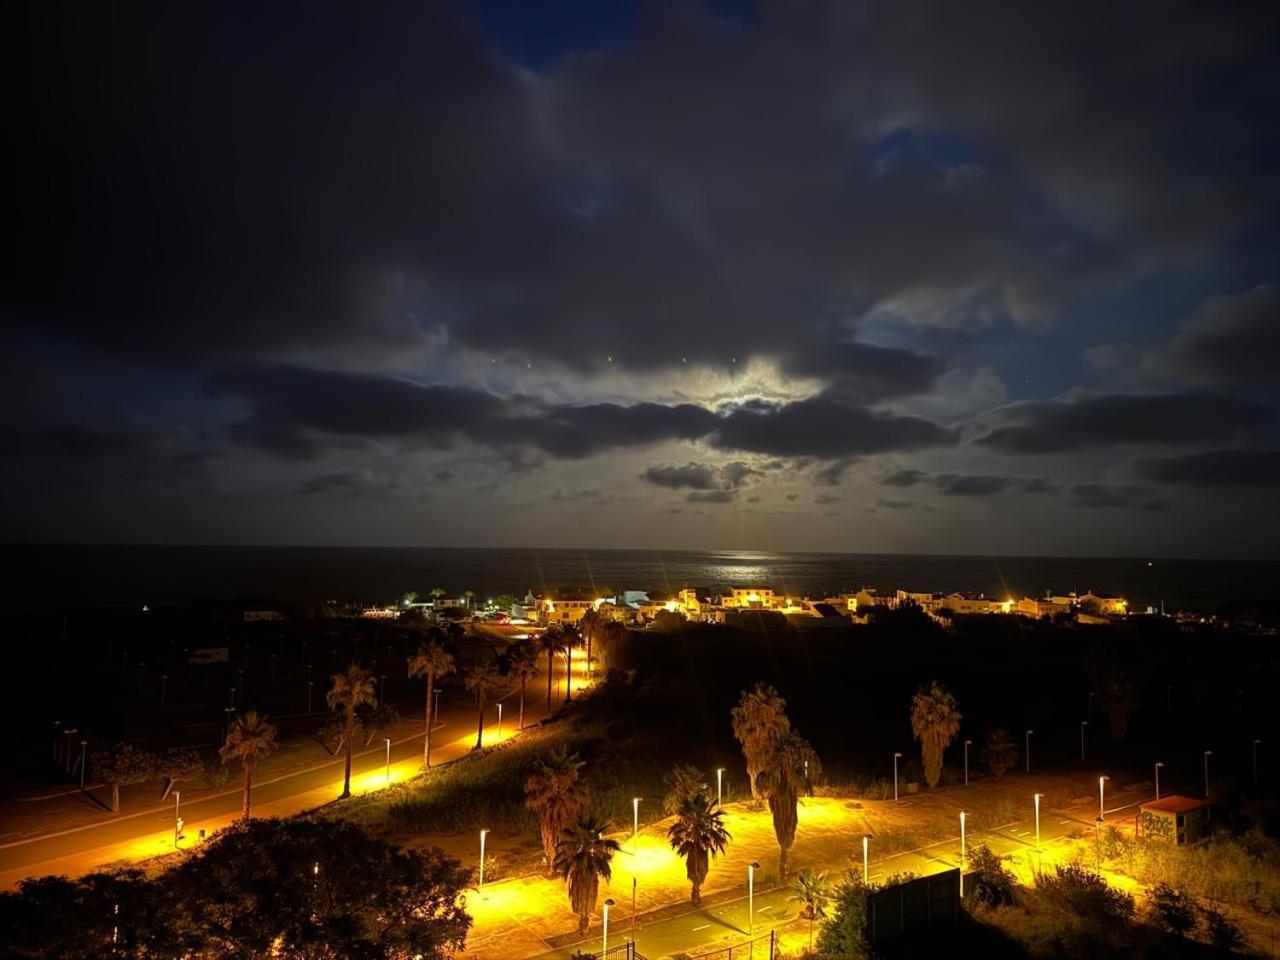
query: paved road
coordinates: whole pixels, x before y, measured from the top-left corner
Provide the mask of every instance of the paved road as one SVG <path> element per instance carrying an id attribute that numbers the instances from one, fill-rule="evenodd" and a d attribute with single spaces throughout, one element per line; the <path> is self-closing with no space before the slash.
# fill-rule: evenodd
<path id="1" fill-rule="evenodd" d="M 639 925 L 632 928 L 626 904 L 619 904 L 611 928 L 610 943 L 615 945 L 634 938 L 637 952 L 652 960 L 680 953 L 698 954 L 727 948 L 747 941 L 753 938 L 748 932 L 749 901 L 744 897 L 676 917 L 645 923 L 642 915 Z M 1069 813 L 1046 808 L 1041 811 L 1039 848 L 1036 844 L 1034 817 L 989 831 L 968 833 L 966 849 L 983 844 L 1001 856 L 1029 857 L 1037 868 L 1060 859 L 1070 834 L 1093 831 L 1093 820 L 1079 812 Z M 872 885 L 894 874 L 907 873 L 924 876 L 961 866 L 960 840 L 956 838 L 923 848 L 876 859 L 873 840 L 869 853 L 869 878 Z M 804 931 L 799 905 L 792 901 L 793 888 L 785 887 L 756 894 L 754 937 L 767 936 L 769 931 L 799 922 Z M 599 951 L 602 942 L 598 938 L 545 953 L 536 960 L 567 960 L 576 950 Z M 1108 819 L 1114 821 L 1133 814 L 1133 802 L 1108 810 Z M 758 946 L 767 951 L 767 943 Z"/>
<path id="2" fill-rule="evenodd" d="M 101 822 L 14 842 L 0 847 L 0 889 L 9 889 L 25 877 L 57 873 L 77 874 L 111 863 L 169 852 L 173 849 L 174 810 L 171 804 L 137 813 L 114 816 L 104 813 Z M 342 755 L 319 765 L 254 783 L 252 800 L 255 816 L 287 816 L 335 800 L 341 792 L 343 773 Z M 433 737 L 433 766 L 466 755 L 476 743 L 476 710 L 460 696 L 452 702 L 442 702 Z M 185 821 L 183 847 L 188 846 L 203 828 L 209 833 L 231 823 L 240 811 L 241 801 L 237 774 L 234 770 L 228 789 L 182 802 L 181 814 Z M 352 790 L 356 795 L 385 787 L 388 757 L 382 744 L 353 755 Z M 407 779 L 420 770 L 424 736 L 418 734 L 392 744 L 390 775 L 391 782 Z M 529 683 L 526 722 L 536 722 L 546 714 L 545 673 L 542 680 Z M 515 735 L 519 690 L 504 695 L 503 740 Z M 496 742 L 496 705 L 486 707 L 485 745 Z"/>

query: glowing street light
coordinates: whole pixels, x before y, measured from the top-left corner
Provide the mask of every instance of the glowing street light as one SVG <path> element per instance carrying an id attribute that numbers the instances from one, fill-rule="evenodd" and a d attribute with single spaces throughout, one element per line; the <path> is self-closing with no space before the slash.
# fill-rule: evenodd
<path id="1" fill-rule="evenodd" d="M 1209 759 L 1213 754 L 1213 750 L 1205 750 L 1203 755 L 1204 771 L 1204 795 L 1207 800 L 1209 797 Z"/>
<path id="2" fill-rule="evenodd" d="M 390 775 L 391 749 L 392 741 L 390 737 L 384 738 L 386 748 L 385 771 L 385 782 L 388 787 L 390 784 Z"/>
<path id="3" fill-rule="evenodd" d="M 894 779 L 894 797 L 895 803 L 899 802 L 898 760 L 902 757 L 902 752 L 895 752 L 893 755 Z"/>
<path id="4" fill-rule="evenodd" d="M 1154 763 L 1155 785 L 1155 799 L 1160 800 L 1160 771 L 1164 766 L 1163 762 L 1158 761 Z"/>
<path id="5" fill-rule="evenodd" d="M 502 733 L 503 704 L 498 701 L 497 708 L 497 739 L 499 743 L 501 741 Z"/>
<path id="6" fill-rule="evenodd" d="M 868 856 L 869 836 L 864 834 L 862 838 L 862 854 L 864 873 L 864 886 L 869 886 L 869 863 Z"/>
<path id="7" fill-rule="evenodd" d="M 722 801 L 723 793 L 722 789 L 724 768 L 717 768 L 716 772 L 717 786 L 717 805 L 722 806 Z"/>
<path id="8" fill-rule="evenodd" d="M 754 921 L 754 872 L 761 867 L 758 862 L 753 862 L 748 867 L 749 907 L 749 921 L 748 934 L 753 933 Z"/>
<path id="9" fill-rule="evenodd" d="M 1038 792 L 1033 795 L 1035 814 L 1035 843 L 1038 848 L 1041 842 L 1040 831 L 1040 817 L 1041 801 L 1043 794 Z"/>
<path id="10" fill-rule="evenodd" d="M 603 909 L 603 921 L 602 946 L 601 957 L 607 955 L 608 945 L 609 915 L 610 907 L 615 906 L 615 901 L 611 898 L 604 900 Z"/>
<path id="11" fill-rule="evenodd" d="M 960 819 L 961 841 L 961 860 L 959 878 L 959 889 L 960 897 L 963 898 L 964 894 L 964 869 L 966 861 L 966 819 L 967 815 L 965 811 L 961 811 L 959 815 Z"/>
<path id="12" fill-rule="evenodd" d="M 964 760 L 964 785 L 969 786 L 969 749 L 972 743 L 971 740 L 966 739 L 963 744 Z"/>
<path id="13" fill-rule="evenodd" d="M 633 847 L 638 839 L 638 809 L 642 798 L 634 797 L 633 800 Z"/>
<path id="14" fill-rule="evenodd" d="M 309 716 L 312 712 L 313 692 L 314 683 L 309 679 L 306 684 L 307 688 L 307 713 Z"/>
<path id="15" fill-rule="evenodd" d="M 1105 800 L 1105 782 L 1110 778 L 1106 775 L 1102 775 L 1098 777 L 1099 791 L 1099 823 L 1105 818 L 1104 798 Z"/>
<path id="16" fill-rule="evenodd" d="M 1086 730 L 1089 721 L 1085 720 L 1081 721 L 1080 730 L 1081 760 L 1083 763 L 1086 758 Z"/>
<path id="17" fill-rule="evenodd" d="M 483 887 L 484 879 L 486 837 L 489 831 L 487 828 L 481 830 L 479 835 L 480 839 L 480 851 L 477 892 Z"/>
<path id="18" fill-rule="evenodd" d="M 1031 770 L 1030 739 L 1034 732 L 1033 730 L 1029 729 L 1025 731 L 1025 765 L 1026 773 L 1030 774 Z"/>

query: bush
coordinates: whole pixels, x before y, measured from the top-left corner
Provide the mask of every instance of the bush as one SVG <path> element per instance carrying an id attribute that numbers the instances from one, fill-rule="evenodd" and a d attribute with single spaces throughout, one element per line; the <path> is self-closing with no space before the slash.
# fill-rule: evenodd
<path id="1" fill-rule="evenodd" d="M 1225 952 L 1235 952 L 1244 946 L 1246 942 L 1242 929 L 1233 919 L 1216 909 L 1204 907 L 1201 911 L 1207 937 L 1211 945 L 1217 950 Z"/>
<path id="2" fill-rule="evenodd" d="M 1035 881 L 1035 887 L 1046 895 L 1050 901 L 1078 915 L 1091 918 L 1101 922 L 1112 921 L 1127 923 L 1132 920 L 1135 909 L 1132 897 L 1109 886 L 1101 876 L 1078 864 L 1070 864 L 1063 866 L 1057 866 L 1052 874 L 1038 874 Z"/>
<path id="3" fill-rule="evenodd" d="M 1194 930 L 1197 922 L 1197 904 L 1194 898 L 1167 884 L 1159 883 L 1150 891 L 1148 906 L 1153 922 L 1164 930 L 1179 936 L 1185 936 Z"/>
<path id="4" fill-rule="evenodd" d="M 1002 729 L 987 731 L 984 745 L 980 755 L 981 762 L 988 772 L 997 777 L 1001 776 L 1017 764 L 1019 755 L 1016 747 L 1013 743 L 1008 732 Z"/>
<path id="5" fill-rule="evenodd" d="M 867 891 L 857 871 L 849 871 L 838 885 L 828 906 L 829 918 L 823 923 L 815 945 L 817 957 L 861 960 L 870 956 L 870 948 L 867 938 Z"/>
<path id="6" fill-rule="evenodd" d="M 1004 868 L 1000 857 L 983 844 L 973 850 L 969 856 L 969 864 L 972 874 L 970 881 L 966 886 L 966 899 L 990 907 L 998 907 L 1013 904 L 1014 879 L 1012 874 Z"/>

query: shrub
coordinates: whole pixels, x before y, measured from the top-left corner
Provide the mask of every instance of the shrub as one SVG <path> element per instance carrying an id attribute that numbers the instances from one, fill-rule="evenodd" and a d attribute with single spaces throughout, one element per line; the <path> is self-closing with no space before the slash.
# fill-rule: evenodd
<path id="1" fill-rule="evenodd" d="M 1163 929 L 1179 936 L 1185 936 L 1195 929 L 1197 921 L 1197 904 L 1194 898 L 1168 884 L 1159 883 L 1150 891 L 1148 906 L 1153 922 Z"/>
<path id="2" fill-rule="evenodd" d="M 1227 915 L 1213 908 L 1203 907 L 1201 912 L 1209 942 L 1217 950 L 1224 952 L 1235 952 L 1245 945 L 1246 940 L 1239 924 Z"/>
<path id="3" fill-rule="evenodd" d="M 1088 917 L 1098 921 L 1115 921 L 1128 923 L 1134 915 L 1134 902 L 1132 897 L 1109 886 L 1101 876 L 1078 864 L 1069 864 L 1064 866 L 1057 866 L 1052 874 L 1038 874 L 1035 881 L 1036 888 L 1046 894 L 1050 901 L 1078 915 Z"/>
<path id="4" fill-rule="evenodd" d="M 982 764 L 993 776 L 1000 777 L 1017 764 L 1019 754 L 1007 731 L 999 728 L 987 732 L 984 745 L 980 755 Z"/>
<path id="5" fill-rule="evenodd" d="M 998 907 L 1011 904 L 1014 898 L 1013 893 L 1014 879 L 1011 873 L 1004 868 L 1000 857 L 983 844 L 973 850 L 969 856 L 969 864 L 972 874 L 970 881 L 966 888 L 966 899 L 991 907 Z"/>
<path id="6" fill-rule="evenodd" d="M 816 942 L 816 953 L 818 957 L 861 960 L 870 956 L 870 949 L 867 937 L 867 909 L 866 898 L 867 890 L 856 871 L 850 871 L 836 888 L 828 908 L 830 917 L 822 926 Z"/>

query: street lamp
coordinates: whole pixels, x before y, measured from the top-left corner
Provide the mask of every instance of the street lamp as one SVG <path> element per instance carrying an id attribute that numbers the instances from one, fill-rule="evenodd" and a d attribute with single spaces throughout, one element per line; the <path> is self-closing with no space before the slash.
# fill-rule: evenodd
<path id="1" fill-rule="evenodd" d="M 1158 761 L 1154 763 L 1155 785 L 1155 799 L 1160 800 L 1160 771 L 1164 766 L 1163 762 Z"/>
<path id="2" fill-rule="evenodd" d="M 1103 824 L 1104 820 L 1100 817 L 1095 820 L 1095 842 L 1096 850 L 1097 870 L 1100 874 L 1102 866 L 1101 839 L 1101 828 Z"/>
<path id="3" fill-rule="evenodd" d="M 1086 758 L 1086 729 L 1089 721 L 1085 720 L 1081 722 L 1080 731 L 1081 761 L 1084 762 Z"/>
<path id="4" fill-rule="evenodd" d="M 433 722 L 438 722 L 439 706 L 439 701 L 442 688 L 436 687 L 433 692 L 434 697 Z"/>
<path id="5" fill-rule="evenodd" d="M 1025 733 L 1025 768 L 1028 775 L 1031 771 L 1030 739 L 1034 731 L 1028 728 Z"/>
<path id="6" fill-rule="evenodd" d="M 898 761 L 902 756 L 902 752 L 895 752 L 893 755 L 894 779 L 894 795 L 895 803 L 899 802 L 898 768 Z"/>
<path id="7" fill-rule="evenodd" d="M 501 743 L 502 733 L 503 704 L 500 701 L 497 705 L 497 742 Z"/>
<path id="8" fill-rule="evenodd" d="M 864 886 L 869 886 L 869 865 L 868 856 L 869 836 L 864 834 L 862 838 L 862 854 L 864 873 Z"/>
<path id="9" fill-rule="evenodd" d="M 611 898 L 604 900 L 603 909 L 603 924 L 601 957 L 607 956 L 608 945 L 609 913 L 610 907 L 615 906 L 615 901 Z"/>
<path id="10" fill-rule="evenodd" d="M 388 737 L 384 738 L 386 749 L 385 772 L 385 777 L 386 785 L 390 786 L 390 759 L 392 740 Z"/>
<path id="11" fill-rule="evenodd" d="M 964 870 L 966 859 L 966 811 L 961 811 L 959 815 L 960 819 L 961 841 L 959 889 L 960 897 L 963 898 L 964 894 L 963 886 L 964 876 Z"/>
<path id="12" fill-rule="evenodd" d="M 483 887 L 484 877 L 485 855 L 486 838 L 489 831 L 487 828 L 481 830 L 479 835 L 480 839 L 480 851 L 477 892 Z"/>
<path id="13" fill-rule="evenodd" d="M 65 756 L 65 769 L 66 773 L 70 774 L 72 769 L 71 758 L 71 753 L 72 735 L 78 733 L 78 729 L 72 728 L 64 731 L 66 737 Z"/>
<path id="14" fill-rule="evenodd" d="M 716 772 L 717 784 L 717 805 L 722 807 L 722 788 L 724 768 L 717 768 Z"/>
<path id="15" fill-rule="evenodd" d="M 1105 795 L 1105 782 L 1110 778 L 1106 775 L 1102 775 L 1098 777 L 1099 789 L 1099 822 L 1102 822 L 1105 815 L 1104 801 Z"/>
<path id="16" fill-rule="evenodd" d="M 87 758 L 86 754 L 87 748 L 87 740 L 80 740 L 81 749 L 80 766 L 80 788 L 83 792 L 85 788 Z M 1255 747 L 1255 772 L 1256 770 L 1256 745 Z"/>
<path id="17" fill-rule="evenodd" d="M 1213 750 L 1204 750 L 1204 795 L 1207 800 L 1209 797 L 1209 759 L 1213 754 Z"/>
<path id="18" fill-rule="evenodd" d="M 1087 718 L 1090 722 L 1092 719 L 1093 711 L 1094 693 L 1089 691 L 1087 699 Z"/>
<path id="19" fill-rule="evenodd" d="M 969 749 L 972 743 L 971 740 L 966 739 L 963 744 L 964 762 L 964 785 L 969 786 Z"/>
<path id="20" fill-rule="evenodd" d="M 633 800 L 633 848 L 638 838 L 638 808 L 642 798 L 634 797 Z"/>
<path id="21" fill-rule="evenodd" d="M 313 689 L 314 685 L 313 681 L 309 680 L 307 682 L 307 712 L 309 716 L 312 712 Z"/>
<path id="22" fill-rule="evenodd" d="M 1038 848 L 1041 842 L 1040 833 L 1040 813 L 1041 801 L 1043 794 L 1038 792 L 1033 795 L 1035 814 L 1035 843 Z"/>
<path id="23" fill-rule="evenodd" d="M 1262 741 L 1256 738 L 1252 740 L 1252 754 L 1253 780 L 1256 785 L 1259 779 L 1258 764 L 1258 746 Z"/>
<path id="24" fill-rule="evenodd" d="M 749 907 L 749 925 L 748 932 L 750 936 L 753 933 L 754 921 L 754 873 L 760 866 L 758 862 L 753 862 L 748 867 Z"/>

